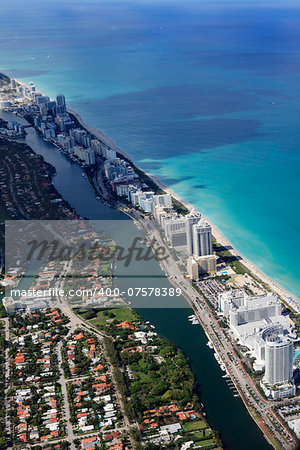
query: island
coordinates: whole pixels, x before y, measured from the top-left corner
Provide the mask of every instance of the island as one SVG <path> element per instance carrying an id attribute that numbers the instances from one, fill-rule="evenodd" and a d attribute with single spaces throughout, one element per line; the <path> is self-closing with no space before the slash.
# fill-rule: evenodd
<path id="1" fill-rule="evenodd" d="M 195 325 L 201 324 L 220 367 L 234 388 L 234 395 L 240 396 L 250 414 L 274 448 L 294 449 L 298 446 L 300 434 L 299 402 L 297 394 L 298 359 L 294 359 L 300 323 L 299 299 L 264 274 L 252 263 L 241 256 L 211 222 L 157 179 L 137 166 L 131 157 L 100 131 L 88 126 L 76 112 L 67 109 L 65 97 L 60 93 L 54 101 L 37 91 L 33 82 L 28 86 L 21 82 L 2 75 L 2 108 L 11 111 L 25 119 L 48 141 L 82 167 L 83 176 L 88 178 L 99 200 L 131 217 L 145 236 L 154 253 L 158 245 L 163 251 L 163 258 L 157 258 L 169 281 L 185 298 L 194 311 L 190 319 Z M 83 305 L 75 309 L 68 303 L 60 308 L 64 314 L 68 313 L 76 326 L 83 321 L 89 330 L 102 336 L 106 345 L 106 355 L 117 368 L 114 377 L 125 415 L 129 421 L 134 417 L 137 427 L 131 438 L 135 440 L 135 445 L 157 445 L 150 429 L 159 429 L 159 440 L 164 430 L 170 433 L 157 418 L 179 413 L 191 420 L 191 425 L 179 424 L 182 437 L 191 432 L 189 448 L 201 437 L 211 439 L 210 445 L 219 445 L 213 432 L 202 432 L 208 428 L 194 393 L 193 380 L 181 351 L 167 342 L 167 352 L 162 338 L 156 337 L 139 316 L 118 319 L 121 309 L 102 308 L 100 303 L 87 310 Z M 181 396 L 172 385 L 173 378 L 160 380 L 160 368 L 166 361 L 170 368 L 177 358 L 181 360 L 186 385 L 187 403 L 183 406 Z M 18 137 L 5 131 L 11 129 L 15 134 L 27 132 L 14 123 L 3 124 L 3 139 L 13 142 Z M 75 339 L 74 335 L 63 343 L 65 376 L 72 376 L 68 362 L 68 345 L 72 346 Z M 145 375 L 149 369 L 158 382 L 154 387 Z M 77 329 L 71 330 L 85 342 L 90 338 Z M 83 384 L 88 397 L 94 395 L 93 386 Z M 72 384 L 66 387 L 78 397 L 80 391 Z M 151 389 L 152 396 L 145 395 L 145 385 Z M 148 349 L 150 331 L 150 346 L 158 347 L 153 351 Z M 125 397 L 132 400 L 125 409 Z M 77 406 L 71 403 L 73 417 Z"/>

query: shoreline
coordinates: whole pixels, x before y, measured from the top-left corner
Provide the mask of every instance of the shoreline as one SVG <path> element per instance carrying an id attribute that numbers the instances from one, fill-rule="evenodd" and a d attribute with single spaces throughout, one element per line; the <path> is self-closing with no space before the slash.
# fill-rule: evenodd
<path id="1" fill-rule="evenodd" d="M 210 219 L 201 213 L 202 217 L 211 225 L 213 236 L 219 244 L 225 247 L 229 247 L 229 250 L 233 256 L 239 257 L 242 264 L 258 278 L 264 283 L 275 293 L 281 297 L 286 303 L 291 298 L 300 304 L 299 298 L 269 276 L 264 273 L 256 264 L 245 257 L 240 253 Z M 195 207 L 192 204 L 185 200 L 171 188 L 168 186 L 156 176 L 146 171 L 135 163 L 134 159 L 125 151 L 117 145 L 115 143 L 112 139 L 99 129 L 88 125 L 79 113 L 70 108 L 67 108 L 68 112 L 74 115 L 83 128 L 84 128 L 100 140 L 102 141 L 131 162 L 140 170 L 148 176 L 158 187 L 166 192 L 171 194 L 173 198 L 183 204 L 187 209 L 191 210 Z"/>
<path id="2" fill-rule="evenodd" d="M 112 139 L 105 135 L 102 131 L 87 125 L 81 115 L 68 107 L 68 112 L 74 115 L 82 127 L 108 145 L 131 162 L 154 182 L 158 187 L 171 194 L 174 198 L 182 203 L 189 210 L 193 208 L 192 204 L 184 200 L 169 187 L 164 184 L 159 178 L 147 172 L 135 165 L 133 160 L 126 152 L 116 145 Z M 275 292 L 276 288 L 282 297 L 291 297 L 299 300 L 292 294 L 270 278 L 257 268 L 255 264 L 249 261 L 237 252 L 226 238 L 211 221 L 207 219 L 212 227 L 213 236 L 217 239 L 218 243 L 227 246 L 231 246 L 230 251 L 233 255 L 237 255 L 241 258 L 241 262 L 256 276 L 260 278 L 261 281 L 266 283 Z M 248 413 L 261 430 L 269 444 L 274 445 L 268 440 L 268 435 L 249 407 L 247 399 L 240 395 L 243 402 L 246 407 Z M 187 303 L 187 305 L 191 306 L 202 323 L 199 311 L 198 312 L 193 308 L 192 297 L 183 295 Z M 208 338 L 205 326 L 202 324 L 202 328 Z"/>
<path id="3" fill-rule="evenodd" d="M 232 255 L 240 258 L 240 262 L 255 276 L 268 286 L 270 290 L 279 296 L 295 311 L 299 313 L 289 300 L 292 299 L 300 305 L 300 299 L 286 288 L 266 274 L 253 262 L 242 255 L 210 219 L 200 212 L 202 216 L 210 225 L 212 229 L 212 233 L 217 242 L 228 249 Z M 81 126 L 102 142 L 107 145 L 125 158 L 146 175 L 161 189 L 171 194 L 173 198 L 183 204 L 189 210 L 195 209 L 193 205 L 185 200 L 171 188 L 165 184 L 156 176 L 146 171 L 135 163 L 134 159 L 124 150 L 116 144 L 112 138 L 108 136 L 98 128 L 88 125 L 80 114 L 71 108 L 67 107 L 67 112 L 75 116 Z M 17 82 L 24 86 L 29 87 L 26 83 L 16 79 Z M 3 74 L 9 77 L 11 79 L 10 75 Z"/>

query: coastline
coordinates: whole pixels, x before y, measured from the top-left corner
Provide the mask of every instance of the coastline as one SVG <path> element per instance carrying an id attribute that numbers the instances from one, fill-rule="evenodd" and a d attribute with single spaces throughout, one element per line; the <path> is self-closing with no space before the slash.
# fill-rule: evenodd
<path id="1" fill-rule="evenodd" d="M 274 292 L 277 284 L 272 279 L 268 277 L 256 267 L 254 263 L 252 263 L 241 256 L 240 253 L 233 249 L 230 243 L 222 233 L 207 219 L 212 226 L 213 234 L 219 243 L 226 246 L 230 246 L 231 253 L 239 256 L 246 267 L 263 281 L 267 283 L 272 289 Z M 101 131 L 95 128 L 88 126 L 80 115 L 81 114 L 76 113 L 76 118 L 82 127 L 91 132 L 91 134 L 97 137 L 112 148 L 116 149 L 119 154 L 122 155 L 134 164 L 133 159 L 124 151 L 119 147 L 107 136 Z M 193 208 L 192 204 L 185 201 L 169 187 L 164 184 L 159 178 L 147 172 L 135 165 L 140 170 L 146 175 L 159 187 L 173 196 L 177 200 L 189 209 Z M 247 406 L 246 398 L 245 400 L 241 394 L 242 401 L 246 406 L 248 412 L 262 431 L 270 444 L 270 442 L 267 437 L 268 435 L 265 430 L 261 427 L 254 414 Z M 278 284 L 278 288 L 280 292 L 280 295 L 296 298 L 285 289 Z M 189 305 L 193 307 L 192 303 L 190 303 L 191 297 L 183 295 Z M 71 114 L 75 115 L 73 110 L 69 109 L 68 110 Z M 200 314 L 198 311 L 199 316 L 198 317 L 200 320 Z M 201 328 L 205 331 L 205 327 Z"/>
<path id="2" fill-rule="evenodd" d="M 68 107 L 67 108 L 67 112 L 71 114 L 76 118 L 83 128 L 84 128 L 101 141 L 112 149 L 121 154 L 126 158 L 133 163 L 134 162 L 131 156 L 122 149 L 116 145 L 112 138 L 111 138 L 104 133 L 100 130 L 98 128 L 92 127 L 86 123 L 80 114 L 76 111 Z"/>
<path id="3" fill-rule="evenodd" d="M 281 297 L 286 303 L 291 298 L 300 304 L 298 297 L 294 294 L 267 275 L 263 271 L 257 267 L 255 263 L 246 258 L 237 250 L 212 221 L 201 213 L 204 218 L 212 227 L 212 233 L 217 242 L 223 246 L 228 248 L 232 255 L 240 258 L 240 262 L 275 293 Z M 78 112 L 75 111 L 70 108 L 67 108 L 68 112 L 74 115 L 83 128 L 84 128 L 100 140 L 101 140 L 110 147 L 133 163 L 137 168 L 148 176 L 156 185 L 167 193 L 171 193 L 172 197 L 184 205 L 187 209 L 191 210 L 195 207 L 190 203 L 186 201 L 171 188 L 165 184 L 156 176 L 146 171 L 137 165 L 132 157 L 125 151 L 117 145 L 115 143 L 112 139 L 103 132 L 97 128 L 89 126 Z"/>
<path id="4" fill-rule="evenodd" d="M 226 237 L 210 219 L 201 213 L 204 219 L 211 225 L 213 237 L 215 238 L 218 243 L 227 248 L 233 256 L 239 257 L 240 262 L 251 272 L 264 283 L 269 287 L 269 289 L 281 297 L 294 310 L 299 313 L 291 303 L 289 299 L 291 299 L 298 304 L 300 309 L 300 299 L 294 294 L 267 275 L 253 262 L 244 257 L 232 244 Z M 163 183 L 158 177 L 146 171 L 137 165 L 134 160 L 127 152 L 117 145 L 111 137 L 107 136 L 104 132 L 97 128 L 87 124 L 82 116 L 76 111 L 71 108 L 67 107 L 67 111 L 77 119 L 81 126 L 91 133 L 91 134 L 132 163 L 141 171 L 151 179 L 158 187 L 166 192 L 171 194 L 173 198 L 183 204 L 187 209 L 191 210 L 195 207 L 185 200 L 171 188 Z M 18 83 L 28 88 L 26 83 L 16 79 Z M 10 79 L 12 78 L 8 75 L 4 74 Z"/>

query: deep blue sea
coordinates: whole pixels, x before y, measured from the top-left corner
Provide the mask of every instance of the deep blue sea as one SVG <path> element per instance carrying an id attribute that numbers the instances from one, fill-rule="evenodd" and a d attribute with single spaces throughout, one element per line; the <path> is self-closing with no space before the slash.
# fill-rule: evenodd
<path id="1" fill-rule="evenodd" d="M 54 97 L 59 91 L 66 95 L 69 105 L 76 110 L 92 125 L 100 128 L 135 158 L 139 165 L 159 176 L 177 192 L 209 217 L 243 254 L 254 262 L 266 273 L 299 296 L 298 255 L 300 248 L 300 35 L 300 1 L 277 0 L 261 1 L 188 0 L 182 1 L 128 0 L 42 0 L 1 2 L 0 27 L 0 70 L 27 82 L 34 81 L 39 89 Z"/>

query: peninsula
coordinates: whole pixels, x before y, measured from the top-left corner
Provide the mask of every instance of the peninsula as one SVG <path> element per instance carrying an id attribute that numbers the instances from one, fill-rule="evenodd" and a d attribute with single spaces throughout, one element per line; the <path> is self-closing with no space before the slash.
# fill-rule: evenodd
<path id="1" fill-rule="evenodd" d="M 33 83 L 29 86 L 16 80 L 7 79 L 2 92 L 2 107 L 26 118 L 43 136 L 80 165 L 91 182 L 99 199 L 131 216 L 143 230 L 149 243 L 153 238 L 167 252 L 168 260 L 159 261 L 171 284 L 181 289 L 182 294 L 195 311 L 194 320 L 202 325 L 225 375 L 230 378 L 249 412 L 268 440 L 276 448 L 294 449 L 298 445 L 300 417 L 293 372 L 298 370 L 292 358 L 300 323 L 300 304 L 298 299 L 264 274 L 253 264 L 241 256 L 212 224 L 189 204 L 185 202 L 159 180 L 136 166 L 130 157 L 101 132 L 88 126 L 76 112 L 67 110 L 64 95 L 58 95 L 55 101 L 37 91 Z M 282 372 L 278 365 L 271 374 L 272 358 L 275 353 L 285 362 Z M 295 411 L 291 420 L 290 411 Z"/>

